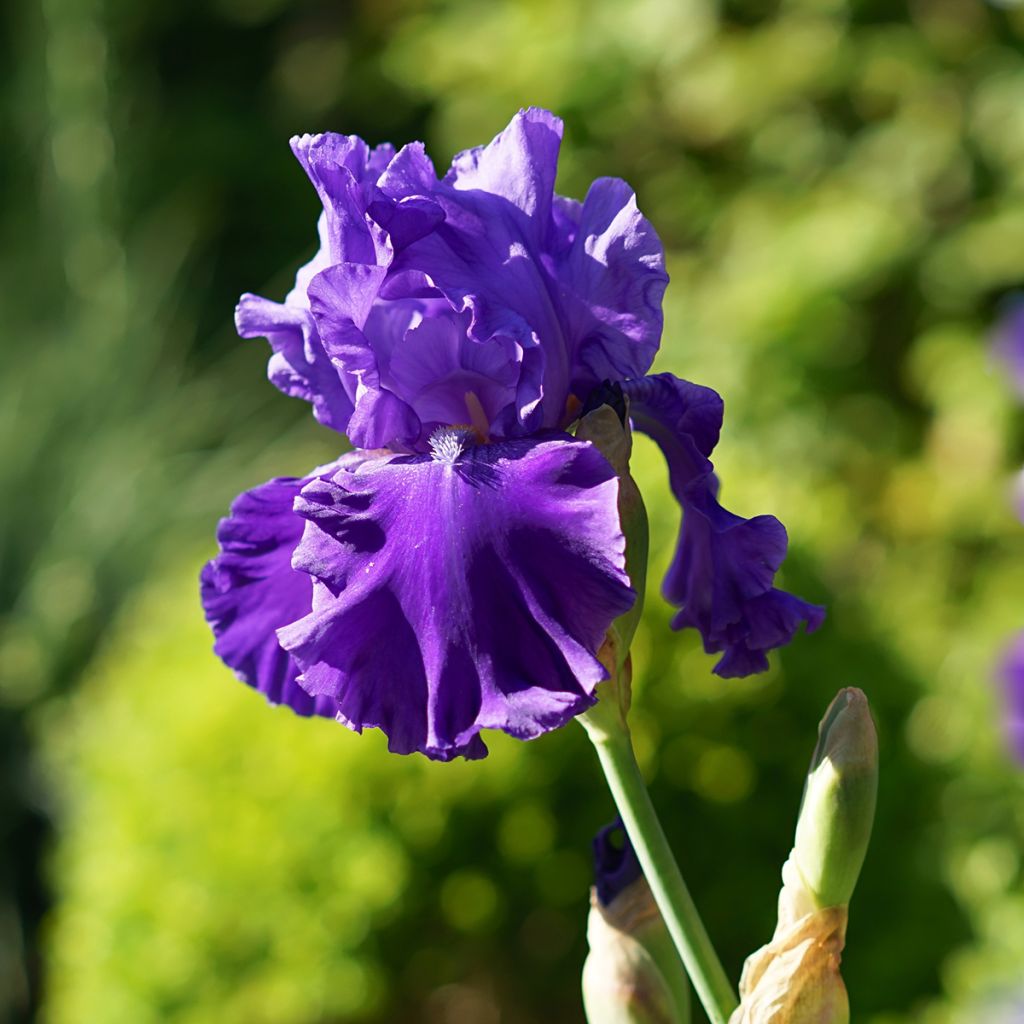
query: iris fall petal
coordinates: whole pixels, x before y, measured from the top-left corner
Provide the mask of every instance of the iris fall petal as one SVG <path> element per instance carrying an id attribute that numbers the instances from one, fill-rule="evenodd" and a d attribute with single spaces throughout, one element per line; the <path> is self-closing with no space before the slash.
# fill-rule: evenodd
<path id="1" fill-rule="evenodd" d="M 631 606 L 635 597 L 624 570 L 624 543 L 616 510 L 617 481 L 609 465 L 591 445 L 563 437 L 472 445 L 462 431 L 435 434 L 432 454 L 381 459 L 306 485 L 295 508 L 308 523 L 292 564 L 315 579 L 312 613 L 277 633 L 302 670 L 302 684 L 310 693 L 335 700 L 341 718 L 357 730 L 367 726 L 382 728 L 393 752 L 421 751 L 436 759 L 482 756 L 481 729 L 498 729 L 525 740 L 562 724 L 593 702 L 592 691 L 606 673 L 596 656 L 611 622 Z"/>

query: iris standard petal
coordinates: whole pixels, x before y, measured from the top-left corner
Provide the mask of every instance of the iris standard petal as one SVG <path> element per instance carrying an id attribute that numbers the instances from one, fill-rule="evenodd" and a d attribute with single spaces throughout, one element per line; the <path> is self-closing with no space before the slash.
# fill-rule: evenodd
<path id="1" fill-rule="evenodd" d="M 291 141 L 291 148 L 312 182 L 323 204 L 327 223 L 326 239 L 331 262 L 377 263 L 382 250 L 381 238 L 375 238 L 365 215 L 373 195 L 373 186 L 394 155 L 394 148 L 386 144 L 371 151 L 361 138 L 333 133 L 296 136 Z"/>
<path id="2" fill-rule="evenodd" d="M 546 241 L 540 233 L 546 232 L 550 220 L 559 153 L 564 129 L 560 118 L 541 108 L 528 108 L 519 112 L 504 130 L 487 145 L 466 150 L 455 157 L 444 181 L 456 190 L 482 192 L 503 199 L 527 218 L 524 222 L 537 232 L 536 241 L 539 247 Z"/>
<path id="3" fill-rule="evenodd" d="M 402 344 L 396 345 L 389 359 L 386 378 L 388 384 L 409 403 L 421 422 L 431 430 L 437 426 L 471 422 L 475 409 L 469 409 L 466 403 L 476 403 L 482 415 L 480 425 L 488 429 L 505 409 L 514 404 L 520 371 L 518 346 L 511 338 L 494 337 L 486 343 L 473 342 L 466 336 L 467 316 L 450 313 L 426 317 L 405 332 Z"/>
<path id="4" fill-rule="evenodd" d="M 573 392 L 581 398 L 605 379 L 615 380 L 642 377 L 650 367 L 660 344 L 663 325 L 662 300 L 668 281 L 661 242 L 651 223 L 638 211 L 634 191 L 620 179 L 604 178 L 594 181 L 578 214 L 572 245 L 559 269 L 568 335 L 572 342 L 571 381 Z"/>
<path id="5" fill-rule="evenodd" d="M 248 293 L 241 297 L 234 314 L 237 332 L 242 338 L 267 337 L 273 353 L 268 364 L 268 378 L 283 394 L 304 399 L 313 405 L 315 418 L 322 424 L 340 432 L 345 432 L 354 408 L 352 399 L 339 371 L 326 352 L 309 309 L 287 303 L 280 304 Z"/>
<path id="6" fill-rule="evenodd" d="M 457 309 L 472 312 L 468 335 L 481 343 L 499 334 L 514 339 L 523 349 L 519 404 L 520 422 L 525 430 L 562 425 L 570 393 L 581 399 L 601 380 L 643 375 L 650 365 L 662 331 L 661 299 L 667 279 L 661 243 L 648 221 L 638 212 L 633 191 L 622 181 L 603 178 L 593 185 L 583 205 L 565 200 L 553 193 L 563 123 L 545 110 L 522 110 L 490 144 L 458 155 L 440 183 L 420 147 L 403 149 L 380 181 L 382 191 L 394 197 L 429 196 L 444 210 L 445 221 L 395 258 L 395 269 L 424 273 Z"/>
<path id="7" fill-rule="evenodd" d="M 543 429 L 564 429 L 570 397 L 582 400 L 599 381 L 643 375 L 649 367 L 661 332 L 661 299 L 666 281 L 661 244 L 626 183 L 608 178 L 596 181 L 583 204 L 563 199 L 553 192 L 563 129 L 561 120 L 542 109 L 521 110 L 490 144 L 460 153 L 440 181 L 421 144 L 372 150 L 358 137 L 329 134 L 293 138 L 292 147 L 321 198 L 320 251 L 300 272 L 284 306 L 291 319 L 284 328 L 262 316 L 239 317 L 246 335 L 274 330 L 272 378 L 286 392 L 311 399 L 322 422 L 348 433 L 356 446 L 386 444 L 423 449 L 445 380 L 426 381 L 418 371 L 412 393 L 389 387 L 379 345 L 337 323 L 340 315 L 362 332 L 372 310 L 412 299 L 446 303 L 446 310 L 425 312 L 423 319 L 459 317 L 467 343 L 496 346 L 502 356 L 484 355 L 483 362 L 505 361 L 486 376 L 512 392 L 501 408 L 491 409 L 495 389 L 484 383 L 489 395 L 475 394 L 497 436 L 522 436 Z M 413 416 L 398 403 L 414 407 L 426 392 L 433 395 L 431 413 L 420 413 L 421 436 L 412 441 Z M 381 347 L 397 352 L 405 340 L 405 329 Z M 341 378 L 340 387 L 325 367 L 324 350 Z"/>
<path id="8" fill-rule="evenodd" d="M 323 271 L 314 278 L 309 287 L 310 307 L 324 349 L 352 397 L 354 409 L 345 430 L 353 444 L 361 448 L 372 449 L 389 445 L 402 446 L 413 442 L 420 436 L 421 424 L 411 407 L 400 398 L 382 386 L 377 356 L 362 329 L 370 314 L 385 273 L 383 268 L 355 263 L 339 263 Z"/>
<path id="9" fill-rule="evenodd" d="M 310 693 L 332 698 L 351 728 L 380 727 L 388 736 L 391 751 L 420 751 L 437 760 L 485 755 L 480 730 L 497 729 L 526 740 L 560 725 L 593 703 L 592 690 L 607 673 L 596 657 L 609 625 L 636 599 L 624 570 L 624 544 L 616 507 L 618 483 L 610 466 L 592 445 L 563 436 L 473 445 L 467 431 L 445 430 L 433 435 L 431 455 L 384 458 L 306 485 L 295 506 L 308 523 L 292 564 L 315 579 L 312 612 L 279 632 L 280 641 L 302 667 L 301 685 Z"/>
<path id="10" fill-rule="evenodd" d="M 313 587 L 308 576 L 291 568 L 291 556 L 302 536 L 304 521 L 292 511 L 295 498 L 311 478 L 278 478 L 242 494 L 233 504 L 229 515 L 218 527 L 219 555 L 204 566 L 201 576 L 201 594 L 205 613 L 216 637 L 214 650 L 245 683 L 263 693 L 270 703 L 287 705 L 300 715 L 336 715 L 335 703 L 327 697 L 311 697 L 297 685 L 298 666 L 278 642 L 275 630 L 310 613 Z"/>
<path id="11" fill-rule="evenodd" d="M 713 390 L 688 383 L 666 373 L 625 383 L 633 425 L 657 442 L 668 463 L 671 489 L 683 508 L 683 518 L 677 550 L 662 587 L 668 600 L 681 608 L 673 622 L 675 628 L 694 627 L 700 632 L 706 652 L 723 654 L 713 671 L 725 677 L 743 676 L 767 669 L 766 652 L 789 642 L 803 622 L 810 633 L 822 623 L 825 610 L 774 588 L 774 578 L 785 557 L 788 541 L 784 526 L 771 515 L 745 519 L 724 509 L 717 500 L 718 484 L 709 458 L 721 429 L 723 402 Z"/>

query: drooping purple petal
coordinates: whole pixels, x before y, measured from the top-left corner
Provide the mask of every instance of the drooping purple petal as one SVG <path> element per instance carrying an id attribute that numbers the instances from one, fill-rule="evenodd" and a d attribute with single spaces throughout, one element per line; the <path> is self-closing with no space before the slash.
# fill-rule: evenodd
<path id="1" fill-rule="evenodd" d="M 611 622 L 631 606 L 635 597 L 624 570 L 624 543 L 617 515 L 617 481 L 610 466 L 591 445 L 563 436 L 474 446 L 465 431 L 449 430 L 434 434 L 432 454 L 378 459 L 306 485 L 295 506 L 308 523 L 292 564 L 315 578 L 312 613 L 277 633 L 302 670 L 301 685 L 310 693 L 331 698 L 351 728 L 381 727 L 395 752 L 420 751 L 435 759 L 484 756 L 481 729 L 499 729 L 525 740 L 557 727 L 591 704 L 593 688 L 606 674 L 596 655 Z"/>
<path id="2" fill-rule="evenodd" d="M 308 576 L 291 568 L 291 557 L 302 536 L 304 521 L 292 511 L 296 495 L 315 478 L 277 478 L 239 496 L 217 530 L 221 553 L 202 568 L 201 593 L 205 613 L 216 637 L 214 650 L 239 678 L 262 693 L 272 704 L 285 704 L 301 715 L 319 714 L 335 717 L 335 703 L 327 697 L 311 697 L 296 684 L 298 669 L 290 655 L 280 647 L 275 630 L 310 613 L 313 587 Z"/>
<path id="3" fill-rule="evenodd" d="M 788 643 L 803 622 L 810 633 L 822 623 L 825 611 L 774 587 L 775 576 L 784 559 L 788 543 L 784 526 L 771 515 L 745 519 L 725 510 L 717 500 L 718 484 L 709 458 L 720 433 L 723 409 L 721 399 L 713 390 L 684 382 L 667 373 L 625 383 L 634 425 L 657 442 L 668 462 L 671 489 L 684 510 L 679 545 L 662 587 L 668 600 L 681 608 L 673 622 L 674 628 L 696 627 L 708 653 L 723 653 L 713 671 L 724 677 L 745 676 L 768 668 L 767 651 Z"/>
<path id="4" fill-rule="evenodd" d="M 1024 631 L 1020 631 L 1012 640 L 1005 651 L 999 664 L 998 677 L 1002 692 L 1004 717 L 1004 727 L 1009 747 L 1017 759 L 1024 763 Z"/>

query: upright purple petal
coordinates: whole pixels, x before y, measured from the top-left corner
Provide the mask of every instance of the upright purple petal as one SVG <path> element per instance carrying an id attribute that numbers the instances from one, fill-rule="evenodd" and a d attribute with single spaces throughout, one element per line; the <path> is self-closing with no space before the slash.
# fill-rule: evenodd
<path id="1" fill-rule="evenodd" d="M 561 725 L 593 702 L 592 691 L 606 673 L 596 655 L 609 626 L 635 599 L 624 570 L 624 543 L 617 516 L 617 481 L 610 466 L 591 445 L 564 437 L 473 445 L 466 431 L 448 430 L 434 434 L 432 454 L 379 459 L 307 484 L 295 507 L 308 523 L 292 564 L 315 579 L 311 614 L 277 632 L 282 644 L 302 668 L 301 684 L 308 692 L 335 700 L 340 715 L 352 728 L 381 727 L 395 752 L 420 751 L 435 759 L 484 756 L 481 729 L 499 729 L 524 740 Z"/>
<path id="2" fill-rule="evenodd" d="M 727 511 L 717 501 L 718 484 L 709 458 L 721 429 L 723 405 L 715 391 L 682 381 L 667 373 L 625 383 L 634 425 L 657 442 L 668 462 L 671 489 L 684 510 L 679 545 L 663 585 L 666 598 L 681 609 L 672 623 L 675 628 L 694 627 L 700 632 L 706 652 L 723 654 L 713 671 L 724 677 L 743 676 L 768 669 L 767 651 L 788 643 L 803 622 L 810 633 L 822 623 L 825 611 L 774 587 L 774 578 L 784 559 L 788 543 L 784 526 L 772 516 L 758 516 L 748 520 Z"/>
<path id="3" fill-rule="evenodd" d="M 495 436 L 506 437 L 565 427 L 575 398 L 581 400 L 602 380 L 642 376 L 651 364 L 662 330 L 661 300 L 666 280 L 661 244 L 626 183 L 608 178 L 595 182 L 582 205 L 554 193 L 563 125 L 547 110 L 521 110 L 490 144 L 460 153 L 440 181 L 421 144 L 372 150 L 358 137 L 331 134 L 295 137 L 291 146 L 321 198 L 320 250 L 300 272 L 283 308 L 271 315 L 269 305 L 246 295 L 240 308 L 239 328 L 247 337 L 266 332 L 275 350 L 270 377 L 285 392 L 311 400 L 320 421 L 348 434 L 357 446 L 391 444 L 423 451 L 437 409 L 461 403 L 460 382 L 442 365 L 437 380 L 426 379 L 430 359 L 402 368 L 408 335 L 420 322 L 400 324 L 409 301 L 427 303 L 420 317 L 458 323 L 463 331 L 455 373 L 488 366 L 471 404 Z M 367 334 L 371 314 L 397 302 L 401 314 L 376 318 L 395 332 L 389 340 Z M 438 338 L 448 327 L 421 330 L 417 339 Z M 490 346 L 479 358 L 469 353 L 473 344 Z M 430 411 L 416 410 L 430 394 Z"/>
<path id="4" fill-rule="evenodd" d="M 602 178 L 593 183 L 579 212 L 571 249 L 559 271 L 565 304 L 566 329 L 572 344 L 571 371 L 573 393 L 581 398 L 602 381 L 642 377 L 649 369 L 660 344 L 663 325 L 662 300 L 668 281 L 661 242 L 650 223 L 639 212 L 633 190 L 620 179 Z"/>
<path id="5" fill-rule="evenodd" d="M 235 320 L 238 333 L 242 338 L 267 337 L 273 353 L 268 364 L 268 376 L 271 382 L 286 395 L 304 399 L 313 405 L 315 418 L 321 423 L 340 432 L 345 432 L 354 408 L 352 398 L 337 367 L 333 363 L 325 350 L 312 315 L 308 309 L 297 305 L 276 303 L 252 294 L 244 294 L 236 307 Z"/>
<path id="6" fill-rule="evenodd" d="M 291 656 L 280 647 L 275 630 L 310 613 L 313 587 L 308 576 L 291 568 L 291 557 L 302 536 L 304 521 L 292 511 L 296 495 L 315 478 L 277 478 L 239 496 L 218 529 L 219 555 L 204 566 L 201 575 L 201 594 L 205 612 L 216 638 L 214 650 L 243 681 L 261 692 L 272 704 L 285 704 L 301 715 L 319 714 L 334 717 L 337 709 L 330 698 L 309 696 L 296 683 L 298 668 Z"/>
<path id="7" fill-rule="evenodd" d="M 351 262 L 374 264 L 378 262 L 379 242 L 372 234 L 366 215 L 372 196 L 372 187 L 394 155 L 393 147 L 386 145 L 372 151 L 361 138 L 332 133 L 296 136 L 291 141 L 292 150 L 309 177 L 323 203 L 326 219 L 328 252 L 332 263 Z"/>
<path id="8" fill-rule="evenodd" d="M 353 444 L 361 448 L 372 449 L 385 446 L 403 446 L 416 441 L 421 431 L 420 421 L 408 404 L 382 386 L 377 356 L 362 329 L 369 317 L 385 274 L 384 268 L 356 263 L 339 263 L 323 271 L 309 285 L 310 309 L 325 351 L 353 399 L 353 412 L 346 426 L 346 432 Z"/>
<path id="9" fill-rule="evenodd" d="M 633 192 L 621 181 L 604 178 L 593 185 L 583 205 L 559 198 L 553 191 L 562 131 L 561 121 L 544 111 L 522 110 L 490 145 L 458 155 L 442 182 L 437 182 L 420 146 L 403 150 L 379 182 L 383 193 L 394 197 L 429 196 L 444 212 L 444 222 L 395 258 L 395 273 L 421 273 L 446 296 L 456 310 L 470 311 L 469 338 L 482 343 L 497 335 L 513 339 L 524 350 L 517 411 L 522 432 L 564 424 L 568 397 L 583 398 L 601 380 L 643 375 L 650 366 L 662 329 L 661 300 L 667 279 L 661 245 L 652 227 L 638 212 Z"/>
<path id="10" fill-rule="evenodd" d="M 487 145 L 462 152 L 455 157 L 444 181 L 456 190 L 482 192 L 505 200 L 526 217 L 524 224 L 539 232 L 545 231 L 549 222 L 563 128 L 563 122 L 545 109 L 529 108 L 518 113 L 506 128 Z"/>
<path id="11" fill-rule="evenodd" d="M 385 380 L 396 393 L 403 395 L 428 430 L 444 425 L 470 422 L 472 417 L 466 402 L 477 401 L 488 426 L 496 421 L 503 410 L 515 403 L 520 369 L 521 348 L 510 338 L 495 337 L 484 343 L 472 342 L 467 335 L 467 315 L 450 314 L 425 318 L 407 330 L 403 344 L 396 345 L 387 364 Z"/>

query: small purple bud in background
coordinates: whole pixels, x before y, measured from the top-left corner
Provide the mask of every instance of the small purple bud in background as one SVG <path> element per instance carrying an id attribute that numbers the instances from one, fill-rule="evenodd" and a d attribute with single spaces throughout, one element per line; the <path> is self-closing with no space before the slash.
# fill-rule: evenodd
<path id="1" fill-rule="evenodd" d="M 1015 635 L 1005 651 L 998 667 L 998 678 L 1004 703 L 1004 714 L 1005 732 L 1010 749 L 1017 759 L 1024 763 L 1024 629 Z"/>
<path id="2" fill-rule="evenodd" d="M 1006 370 L 1011 381 L 1019 396 L 1024 400 L 1024 295 L 1018 294 L 1009 300 L 1002 315 L 996 325 L 992 346 L 993 353 Z"/>
<path id="3" fill-rule="evenodd" d="M 996 674 L 1003 702 L 1005 733 L 1010 750 L 1017 759 L 1024 764 L 1024 630 L 1014 636 L 1007 646 L 998 664 Z M 1018 293 L 1009 300 L 995 329 L 992 350 L 1005 369 L 1019 397 L 1024 401 L 1024 294 Z M 1018 518 L 1024 523 L 1024 469 L 1015 477 L 1011 492 L 1011 504 Z"/>
<path id="4" fill-rule="evenodd" d="M 1024 470 L 1020 470 L 1015 477 L 1011 489 L 1011 504 L 1018 518 L 1024 524 Z"/>
<path id="5" fill-rule="evenodd" d="M 689 1020 L 689 982 L 621 821 L 617 821 L 601 830 L 594 839 L 595 877 L 587 932 L 590 951 L 584 966 L 582 983 L 585 1009 L 589 1024 L 686 1024 Z"/>

